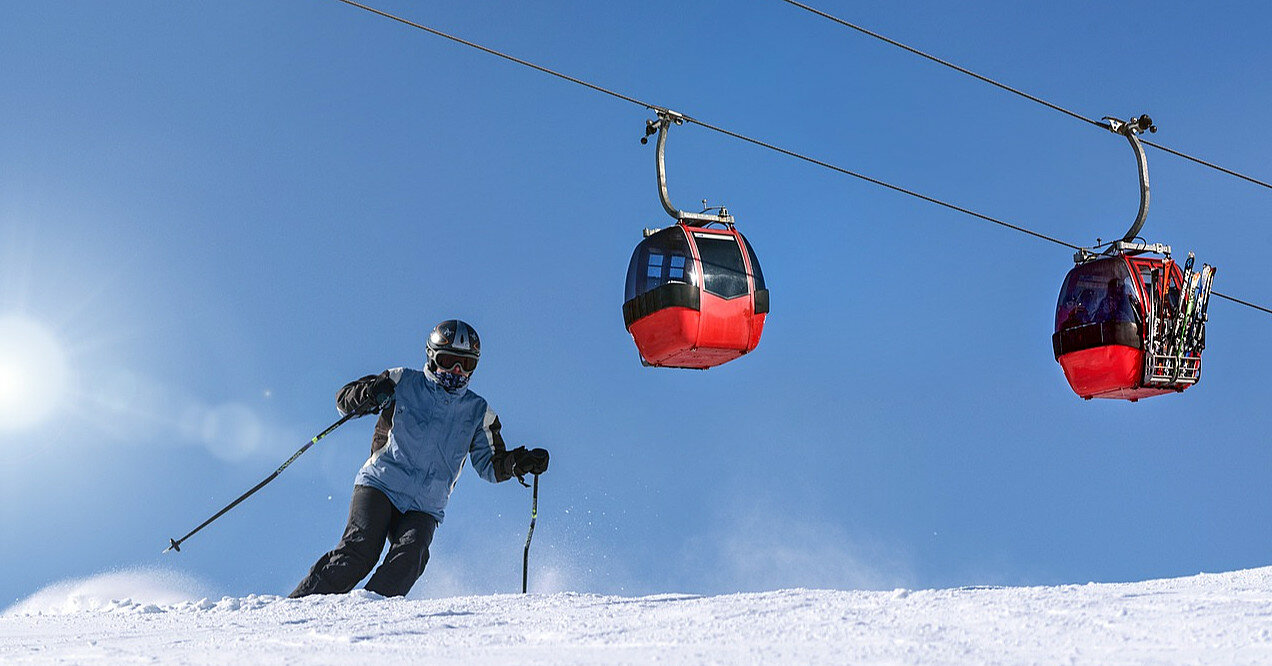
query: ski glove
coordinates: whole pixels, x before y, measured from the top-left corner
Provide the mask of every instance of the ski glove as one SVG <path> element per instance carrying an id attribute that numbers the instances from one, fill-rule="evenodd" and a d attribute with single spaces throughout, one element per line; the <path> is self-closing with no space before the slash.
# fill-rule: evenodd
<path id="1" fill-rule="evenodd" d="M 543 473 L 548 469 L 549 461 L 549 454 L 547 450 L 542 448 L 537 448 L 527 451 L 525 447 L 519 447 L 509 452 L 513 465 L 514 474 L 519 477 L 529 474 L 538 475 Z"/>
<path id="2" fill-rule="evenodd" d="M 358 409 L 361 414 L 369 414 L 376 413 L 388 403 L 393 397 L 396 385 L 388 376 L 387 372 L 379 375 L 371 382 L 362 388 Z"/>

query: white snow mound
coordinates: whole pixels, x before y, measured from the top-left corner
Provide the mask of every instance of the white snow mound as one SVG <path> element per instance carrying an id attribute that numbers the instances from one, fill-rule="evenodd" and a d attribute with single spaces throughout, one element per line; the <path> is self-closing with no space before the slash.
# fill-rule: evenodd
<path id="1" fill-rule="evenodd" d="M 66 614 L 87 611 L 113 611 L 153 606 L 155 613 L 162 606 L 199 598 L 207 593 L 205 586 L 189 576 L 172 570 L 155 568 L 124 570 L 57 583 L 44 588 L 25 600 L 5 610 L 3 615 Z"/>
<path id="2" fill-rule="evenodd" d="M 573 593 L 475 596 L 425 600 L 385 599 L 365 591 L 292 600 L 270 595 L 165 603 L 115 600 L 67 613 L 68 606 L 55 604 L 52 611 L 29 600 L 0 617 L 0 663 L 68 662 L 80 664 L 154 661 L 195 664 L 254 663 L 323 664 L 376 663 L 571 664 L 620 663 L 836 664 L 851 663 L 1272 663 L 1272 567 L 1135 583 L 1016 588 L 976 587 L 937 590 L 845 591 L 800 589 L 716 596 L 666 594 L 636 598 Z"/>

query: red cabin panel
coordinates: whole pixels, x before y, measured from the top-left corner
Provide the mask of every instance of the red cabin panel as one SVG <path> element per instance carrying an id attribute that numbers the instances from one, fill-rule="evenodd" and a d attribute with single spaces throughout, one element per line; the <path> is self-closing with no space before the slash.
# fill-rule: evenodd
<path id="1" fill-rule="evenodd" d="M 681 307 L 672 307 L 657 311 L 632 323 L 628 330 L 637 344 L 638 351 L 643 359 L 651 365 L 667 365 L 669 360 L 682 357 L 696 346 L 700 315 L 698 311 Z"/>
<path id="2" fill-rule="evenodd" d="M 694 348 L 667 359 L 661 366 L 668 367 L 691 369 L 706 369 L 720 365 L 739 357 L 744 353 L 738 349 L 715 348 Z"/>
<path id="3" fill-rule="evenodd" d="M 1178 392 L 1186 389 L 1188 385 L 1183 385 L 1177 388 L 1151 388 L 1141 386 L 1143 354 L 1140 350 L 1120 345 L 1108 345 L 1070 353 L 1060 357 L 1059 362 L 1072 390 L 1079 396 L 1085 399 L 1100 398 L 1136 401 L 1143 398 Z"/>
<path id="4" fill-rule="evenodd" d="M 754 315 L 751 319 L 751 326 L 750 339 L 748 343 L 749 350 L 754 350 L 758 345 L 762 334 L 767 313 L 761 313 Z"/>
<path id="5" fill-rule="evenodd" d="M 702 313 L 698 335 L 698 347 L 733 349 L 745 352 L 751 351 L 751 328 L 752 306 L 750 297 L 746 296 L 728 300 L 706 293 L 702 297 Z"/>
<path id="6" fill-rule="evenodd" d="M 722 308 L 704 307 L 702 312 L 684 308 L 665 308 L 634 322 L 628 329 L 636 343 L 640 355 L 648 364 L 656 366 L 703 369 L 722 364 L 754 350 L 758 344 L 766 314 L 752 315 L 749 307 L 739 307 L 746 298 L 733 303 L 721 301 Z"/>
<path id="7" fill-rule="evenodd" d="M 1104 345 L 1062 355 L 1058 360 L 1073 391 L 1082 398 L 1103 397 L 1109 393 L 1135 387 L 1139 384 L 1142 370 L 1143 354 L 1141 350 L 1121 345 Z"/>

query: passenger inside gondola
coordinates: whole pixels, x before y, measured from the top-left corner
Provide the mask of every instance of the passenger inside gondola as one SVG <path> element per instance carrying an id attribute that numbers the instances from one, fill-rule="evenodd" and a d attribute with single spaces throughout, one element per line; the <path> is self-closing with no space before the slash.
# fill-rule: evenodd
<path id="1" fill-rule="evenodd" d="M 1090 289 L 1082 289 L 1080 294 L 1075 298 L 1071 297 L 1064 305 L 1065 313 L 1062 318 L 1060 329 L 1067 329 L 1089 323 L 1096 299 L 1094 291 Z"/>
<path id="2" fill-rule="evenodd" d="M 1137 316 L 1124 281 L 1118 278 L 1110 278 L 1107 284 L 1106 294 L 1095 311 L 1093 320 L 1098 322 L 1113 321 L 1137 321 Z"/>
<path id="3" fill-rule="evenodd" d="M 1062 297 L 1057 309 L 1056 330 L 1061 331 L 1086 325 L 1113 322 L 1139 322 L 1138 295 L 1128 276 L 1120 268 L 1118 264 L 1107 260 L 1099 260 L 1071 273 L 1062 289 Z"/>

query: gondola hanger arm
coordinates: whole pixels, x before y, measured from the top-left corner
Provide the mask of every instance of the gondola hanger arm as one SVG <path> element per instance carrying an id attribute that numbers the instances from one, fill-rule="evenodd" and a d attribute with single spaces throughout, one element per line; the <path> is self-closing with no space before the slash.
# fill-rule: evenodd
<path id="1" fill-rule="evenodd" d="M 685 116 L 669 109 L 655 108 L 657 120 L 646 120 L 645 136 L 641 140 L 642 144 L 646 144 L 650 135 L 657 133 L 658 137 L 656 145 L 656 169 L 660 200 L 666 212 L 679 223 L 682 222 L 690 226 L 705 226 L 712 223 L 719 223 L 732 227 L 733 219 L 722 206 L 720 214 L 692 213 L 682 211 L 672 204 L 668 192 L 665 162 L 665 148 L 669 127 L 673 124 L 683 124 L 686 120 Z"/>
<path id="2" fill-rule="evenodd" d="M 1145 131 L 1155 133 L 1157 128 L 1147 114 L 1143 114 L 1127 121 L 1107 116 L 1102 119 L 1107 122 L 1107 130 L 1126 137 L 1136 154 L 1140 188 L 1140 206 L 1135 220 L 1122 239 L 1122 243 L 1132 243 L 1139 234 L 1145 222 L 1150 201 L 1149 179 L 1145 152 L 1137 134 Z"/>

